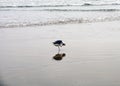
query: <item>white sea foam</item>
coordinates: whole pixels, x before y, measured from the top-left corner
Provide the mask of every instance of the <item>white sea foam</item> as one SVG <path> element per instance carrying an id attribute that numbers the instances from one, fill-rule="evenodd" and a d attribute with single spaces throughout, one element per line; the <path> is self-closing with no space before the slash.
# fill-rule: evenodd
<path id="1" fill-rule="evenodd" d="M 114 0 L 76 0 L 67 1 L 65 0 L 44 0 L 36 0 L 32 1 L 24 0 L 8 0 L 10 1 L 5 0 L 1 0 L 0 3 L 0 28 L 13 27 L 17 27 L 36 26 L 40 26 L 57 24 L 61 24 L 76 23 L 101 22 L 109 21 L 113 21 L 120 20 L 120 15 L 119 17 L 120 11 L 120 1 Z"/>
<path id="2" fill-rule="evenodd" d="M 117 5 L 115 4 L 120 4 L 120 1 L 118 0 L 0 0 L 0 6 L 34 6 L 49 5 L 91 5 L 89 4 L 98 5 L 105 5 L 113 4 Z"/>

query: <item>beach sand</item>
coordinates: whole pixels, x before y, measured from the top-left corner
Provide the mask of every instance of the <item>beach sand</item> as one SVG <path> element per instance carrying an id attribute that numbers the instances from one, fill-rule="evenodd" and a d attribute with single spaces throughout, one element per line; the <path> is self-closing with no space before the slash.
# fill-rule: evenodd
<path id="1" fill-rule="evenodd" d="M 111 22 L 103 22 L 91 23 L 73 24 L 55 25 L 35 27 L 10 28 L 8 28 L 0 29 L 0 73 L 2 84 L 5 84 L 5 86 L 119 86 L 120 84 L 120 30 L 120 26 L 119 21 L 115 21 Z M 59 39 L 64 40 L 62 41 L 66 43 L 66 46 L 61 47 L 61 52 L 60 50 L 59 54 L 65 54 L 65 56 L 60 60 L 56 60 L 53 58 L 57 53 L 58 55 L 58 48 L 53 45 L 52 42 Z"/>

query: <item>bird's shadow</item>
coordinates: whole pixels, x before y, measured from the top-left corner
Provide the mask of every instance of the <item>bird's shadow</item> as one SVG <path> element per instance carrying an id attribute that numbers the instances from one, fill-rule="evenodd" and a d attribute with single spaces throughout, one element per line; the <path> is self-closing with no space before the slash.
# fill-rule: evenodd
<path id="1" fill-rule="evenodd" d="M 54 60 L 59 61 L 63 59 L 64 56 L 65 58 L 66 54 L 64 53 L 58 53 L 54 55 L 53 58 Z"/>

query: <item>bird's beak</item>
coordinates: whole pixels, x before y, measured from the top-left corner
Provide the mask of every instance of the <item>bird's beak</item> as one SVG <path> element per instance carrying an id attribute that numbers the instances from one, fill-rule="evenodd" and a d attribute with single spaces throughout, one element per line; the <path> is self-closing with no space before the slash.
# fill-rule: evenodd
<path id="1" fill-rule="evenodd" d="M 63 47 L 64 46 L 67 44 L 63 43 Z"/>

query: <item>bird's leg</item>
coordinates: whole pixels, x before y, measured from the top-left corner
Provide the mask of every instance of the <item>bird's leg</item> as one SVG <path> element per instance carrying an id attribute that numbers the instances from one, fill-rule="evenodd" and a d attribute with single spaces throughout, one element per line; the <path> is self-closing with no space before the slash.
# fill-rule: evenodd
<path id="1" fill-rule="evenodd" d="M 59 46 L 62 47 L 62 44 Z"/>
<path id="2" fill-rule="evenodd" d="M 60 47 L 58 45 L 58 54 L 60 51 Z"/>

